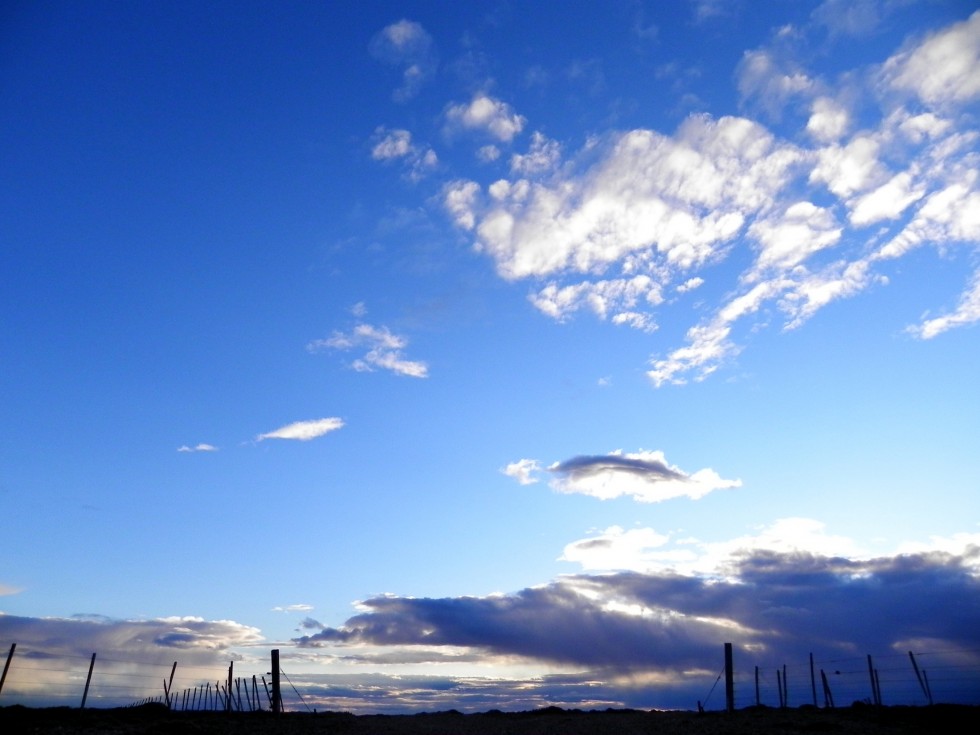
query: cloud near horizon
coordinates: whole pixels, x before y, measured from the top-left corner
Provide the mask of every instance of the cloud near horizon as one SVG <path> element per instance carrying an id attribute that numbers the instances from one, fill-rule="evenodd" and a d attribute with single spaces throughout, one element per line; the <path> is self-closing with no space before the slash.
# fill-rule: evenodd
<path id="1" fill-rule="evenodd" d="M 976 254 L 980 245 L 980 157 L 975 119 L 969 111 L 980 96 L 980 85 L 969 71 L 980 63 L 980 13 L 912 41 L 876 65 L 830 81 L 813 76 L 797 62 L 777 32 L 767 47 L 748 51 L 738 72 L 745 110 L 776 121 L 772 128 L 746 116 L 690 115 L 672 134 L 638 128 L 597 135 L 563 160 L 560 143 L 535 136 L 526 154 L 514 154 L 510 177 L 487 182 L 459 179 L 444 184 L 441 203 L 452 220 L 493 263 L 503 280 L 533 282 L 530 303 L 557 321 L 583 310 L 616 324 L 652 332 L 667 294 L 719 275 L 713 266 L 744 250 L 748 263 L 719 305 L 687 329 L 684 345 L 651 356 L 648 376 L 654 387 L 703 380 L 740 353 L 742 335 L 780 315 L 784 331 L 798 328 L 828 304 L 890 282 L 888 263 L 925 244 L 944 254 L 961 245 Z M 922 340 L 980 321 L 980 268 L 974 270 L 956 305 L 905 330 Z M 516 112 L 486 97 L 450 109 L 448 117 L 458 126 L 490 128 L 490 120 L 512 121 L 497 138 L 509 142 L 527 121 Z M 789 29 L 803 45 L 827 24 L 814 20 L 811 26 Z M 792 110 L 810 111 L 786 138 L 775 132 L 796 123 L 780 121 Z M 843 90 L 836 98 L 827 95 L 834 84 Z"/>
<path id="2" fill-rule="evenodd" d="M 628 454 L 618 450 L 605 455 L 579 456 L 547 466 L 546 470 L 552 477 L 548 484 L 556 491 L 567 494 L 578 493 L 606 500 L 628 495 L 639 502 L 654 503 L 678 497 L 697 499 L 715 490 L 741 487 L 741 481 L 724 479 L 711 469 L 703 469 L 689 475 L 679 468 L 668 464 L 662 451 L 641 451 Z M 532 459 L 523 459 L 505 466 L 501 471 L 524 485 L 536 483 L 542 471 L 540 463 Z"/>
<path id="3" fill-rule="evenodd" d="M 327 626 L 294 640 L 300 648 L 330 649 L 337 655 L 356 651 L 399 652 L 402 662 L 435 663 L 449 652 L 457 656 L 471 651 L 501 662 L 517 659 L 592 672 L 605 681 L 635 673 L 681 683 L 692 671 L 708 678 L 722 641 L 734 642 L 741 662 L 800 663 L 812 652 L 819 660 L 859 656 L 867 652 L 904 654 L 911 649 L 954 649 L 980 666 L 976 650 L 980 644 L 980 534 L 962 538 L 953 551 L 930 550 L 860 559 L 795 549 L 785 541 L 781 551 L 763 546 L 775 536 L 765 530 L 750 547 L 731 543 L 724 557 L 703 557 L 716 567 L 694 575 L 663 568 L 648 572 L 624 571 L 563 576 L 549 583 L 507 594 L 445 598 L 417 598 L 394 595 L 377 596 L 357 603 L 361 612 L 337 628 Z M 647 528 L 646 542 L 659 547 L 667 539 Z M 811 542 L 818 542 L 822 532 L 811 527 Z M 798 518 L 781 530 L 807 524 Z M 831 546 L 843 542 L 828 536 Z"/>

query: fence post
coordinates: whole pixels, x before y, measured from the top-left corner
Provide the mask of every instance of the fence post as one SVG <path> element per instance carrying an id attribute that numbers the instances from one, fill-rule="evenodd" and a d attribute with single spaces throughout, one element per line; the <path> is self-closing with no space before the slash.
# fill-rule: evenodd
<path id="1" fill-rule="evenodd" d="M 815 680 L 814 665 L 814 661 L 812 651 L 809 655 L 809 661 L 811 680 L 812 696 L 813 706 L 816 707 L 818 706 L 817 697 L 817 693 Z"/>
<path id="2" fill-rule="evenodd" d="M 734 688 L 732 643 L 724 643 L 725 666 L 726 686 L 726 711 L 730 712 L 734 712 Z"/>
<path id="3" fill-rule="evenodd" d="M 16 643 L 13 643 L 7 656 L 5 665 L 3 669 L 2 675 L 0 675 L 0 692 L 2 692 L 3 684 L 7 675 L 8 670 L 16 647 Z"/>
<path id="4" fill-rule="evenodd" d="M 177 664 L 176 660 L 173 664 L 172 670 L 170 675 L 169 682 L 165 682 L 165 686 L 164 686 L 167 709 L 171 709 L 171 693 L 172 684 Z"/>
<path id="5" fill-rule="evenodd" d="M 80 709 L 84 709 L 86 702 L 96 657 L 96 653 L 93 653 L 92 655 L 87 677 Z"/>
<path id="6" fill-rule="evenodd" d="M 788 698 L 788 687 L 787 668 L 785 664 L 783 666 L 782 687 L 783 685 L 783 699 L 784 707 L 789 707 Z"/>
<path id="7" fill-rule="evenodd" d="M 755 667 L 755 702 L 757 707 L 761 706 L 760 705 L 760 701 L 759 678 L 759 668 L 757 664 Z"/>
<path id="8" fill-rule="evenodd" d="M 271 651 L 272 675 L 272 706 L 273 712 L 277 715 L 281 713 L 282 709 L 280 682 L 279 649 L 274 649 Z"/>
<path id="9" fill-rule="evenodd" d="M 233 661 L 231 661 L 228 670 L 227 690 L 226 707 L 226 712 L 232 712 L 232 688 L 233 666 Z"/>
<path id="10" fill-rule="evenodd" d="M 875 706 L 880 704 L 877 692 L 875 677 L 875 672 L 873 666 L 871 654 L 867 654 L 868 669 L 872 694 L 872 702 Z"/>
<path id="11" fill-rule="evenodd" d="M 785 707 L 782 679 L 781 672 L 778 667 L 776 670 L 777 686 L 778 693 L 779 697 L 779 708 L 781 709 Z"/>

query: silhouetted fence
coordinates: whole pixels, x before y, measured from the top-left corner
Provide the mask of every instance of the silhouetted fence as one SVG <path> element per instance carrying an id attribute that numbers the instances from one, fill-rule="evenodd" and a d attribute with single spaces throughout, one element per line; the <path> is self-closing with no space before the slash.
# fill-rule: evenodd
<path id="1" fill-rule="evenodd" d="M 234 676 L 234 661 L 226 669 L 198 665 L 180 666 L 178 662 L 156 662 L 93 654 L 89 657 L 18 647 L 16 643 L 10 646 L 0 680 L 0 705 L 17 703 L 29 706 L 79 706 L 114 707 L 158 703 L 174 710 L 283 711 L 283 700 L 279 685 L 278 650 L 273 651 L 274 674 L 263 671 Z M 302 698 L 296 690 L 293 704 L 302 704 Z"/>
<path id="2" fill-rule="evenodd" d="M 935 702 L 976 704 L 980 698 L 980 649 L 948 649 L 933 651 L 859 655 L 829 658 L 810 658 L 800 661 L 757 661 L 742 653 L 735 656 L 733 676 L 735 709 L 758 705 L 772 707 L 797 707 L 804 705 L 823 707 L 848 706 L 856 702 L 878 705 L 898 704 L 927 705 Z M 706 699 L 723 696 L 715 686 Z M 712 700 L 715 709 L 724 708 L 723 703 Z M 716 684 L 725 676 L 722 669 Z"/>
<path id="3" fill-rule="evenodd" d="M 243 662 L 232 662 L 227 668 L 167 661 L 138 660 L 110 654 L 71 655 L 12 645 L 7 655 L 0 681 L 0 705 L 21 704 L 29 706 L 112 707 L 159 703 L 173 710 L 274 711 L 309 709 L 307 701 L 279 667 L 279 650 L 272 651 L 271 666 L 250 662 L 251 670 L 242 670 Z M 707 693 L 698 705 L 710 709 L 814 705 L 818 707 L 847 706 L 859 701 L 873 705 L 950 703 L 977 704 L 980 696 L 980 649 L 958 649 L 821 658 L 788 661 L 754 660 L 742 650 L 733 654 L 725 647 L 731 675 L 722 688 L 718 686 L 727 671 L 722 667 L 712 686 L 710 676 L 705 677 Z M 724 666 L 720 650 L 718 659 L 710 665 Z M 307 695 L 315 703 L 318 695 L 308 691 Z M 280 686 L 280 675 L 286 680 L 287 687 Z"/>

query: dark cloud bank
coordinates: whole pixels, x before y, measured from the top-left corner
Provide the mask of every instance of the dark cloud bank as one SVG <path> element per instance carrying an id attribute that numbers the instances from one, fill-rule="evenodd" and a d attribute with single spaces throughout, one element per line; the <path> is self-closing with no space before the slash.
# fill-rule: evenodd
<path id="1" fill-rule="evenodd" d="M 182 675 L 214 680 L 232 658 L 241 662 L 242 674 L 267 672 L 267 648 L 282 647 L 284 668 L 311 707 L 359 712 L 523 710 L 552 705 L 586 709 L 612 707 L 693 709 L 699 699 L 718 709 L 725 697 L 715 684 L 722 668 L 722 643 L 735 644 L 737 706 L 754 704 L 753 668 L 760 666 L 763 703 L 777 705 L 775 670 L 787 665 L 792 704 L 811 702 L 808 657 L 813 652 L 818 669 L 827 669 L 838 705 L 869 697 L 866 654 L 872 654 L 881 670 L 885 703 L 925 703 L 906 653 L 911 649 L 928 670 L 936 700 L 980 704 L 980 548 L 971 545 L 961 555 L 933 552 L 863 560 L 758 550 L 740 552 L 713 576 L 629 572 L 565 576 L 545 585 L 506 595 L 433 599 L 381 596 L 361 602 L 363 611 L 338 628 L 325 626 L 310 617 L 302 621 L 294 645 L 264 641 L 258 630 L 232 621 L 210 621 L 188 617 L 126 622 L 93 616 L 45 619 L 0 615 L 0 645 L 18 644 L 18 655 L 2 697 L 7 700 L 22 688 L 26 660 L 62 657 L 78 670 L 95 650 L 100 653 L 99 670 L 146 672 L 145 665 L 126 668 L 126 662 L 180 663 Z M 318 663 L 341 663 L 348 673 L 307 673 Z M 74 705 L 79 686 L 76 680 L 67 689 Z M 155 673 L 150 685 L 156 695 L 160 679 Z M 487 671 L 492 676 L 460 673 Z"/>
<path id="2" fill-rule="evenodd" d="M 906 652 L 912 650 L 931 657 L 932 666 L 980 669 L 980 580 L 975 576 L 980 550 L 973 546 L 961 556 L 935 552 L 858 561 L 803 553 L 746 552 L 736 557 L 725 571 L 712 579 L 672 574 L 621 573 L 562 577 L 548 585 L 505 596 L 424 599 L 384 596 L 363 601 L 364 611 L 339 628 L 324 627 L 319 632 L 296 639 L 298 647 L 349 647 L 364 644 L 411 652 L 417 663 L 439 662 L 443 646 L 461 647 L 489 657 L 532 659 L 583 673 L 551 679 L 556 698 L 564 702 L 575 682 L 592 681 L 584 701 L 605 701 L 632 706 L 693 707 L 696 699 L 703 698 L 721 665 L 722 642 L 733 642 L 742 678 L 757 665 L 769 672 L 785 664 L 794 671 L 799 685 L 806 669 L 805 702 L 810 700 L 808 657 L 812 652 L 821 668 L 828 668 L 845 690 L 866 681 L 865 655 L 871 653 L 892 666 L 906 701 L 920 697 Z M 949 680 L 946 700 L 979 702 L 980 697 L 961 682 Z M 860 672 L 856 678 L 845 679 L 851 667 Z M 753 697 L 743 680 L 742 697 Z M 852 698 L 868 696 L 858 688 Z"/>

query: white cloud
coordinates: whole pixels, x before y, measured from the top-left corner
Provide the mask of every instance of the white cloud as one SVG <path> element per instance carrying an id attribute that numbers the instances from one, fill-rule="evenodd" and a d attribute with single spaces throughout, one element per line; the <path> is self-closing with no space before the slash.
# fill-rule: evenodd
<path id="1" fill-rule="evenodd" d="M 315 608 L 311 605 L 302 603 L 283 606 L 277 606 L 271 609 L 276 612 L 307 612 L 311 611 Z"/>
<path id="2" fill-rule="evenodd" d="M 980 11 L 976 11 L 966 20 L 952 25 L 928 37 L 920 43 L 889 58 L 884 65 L 883 73 L 886 83 L 894 89 L 911 91 L 927 104 L 938 106 L 969 101 L 980 96 L 980 74 L 976 73 L 980 65 Z"/>
<path id="3" fill-rule="evenodd" d="M 790 167 L 800 159 L 800 152 L 790 145 L 780 144 L 763 127 L 742 118 L 711 119 L 703 115 L 688 119 L 673 138 L 647 130 L 634 130 L 612 139 L 598 161 L 581 175 L 571 175 L 545 184 L 520 180 L 490 188 L 495 200 L 484 212 L 468 207 L 466 224 L 476 223 L 478 245 L 495 259 L 499 274 L 508 279 L 547 275 L 562 270 L 594 272 L 631 256 L 642 255 L 681 269 L 705 263 L 739 232 L 748 213 L 766 206 L 788 179 Z"/>
<path id="4" fill-rule="evenodd" d="M 381 161 L 400 160 L 408 170 L 407 176 L 412 180 L 418 180 L 438 165 L 438 158 L 434 150 L 428 147 L 420 147 L 413 144 L 411 132 L 401 129 L 389 130 L 381 126 L 376 129 L 375 134 L 376 142 L 372 148 L 371 155 L 374 160 Z"/>
<path id="5" fill-rule="evenodd" d="M 843 229 L 837 223 L 831 210 L 804 201 L 792 204 L 784 212 L 765 219 L 758 220 L 748 229 L 748 234 L 762 245 L 757 262 L 757 269 L 788 269 L 801 263 L 814 253 L 834 245 L 839 241 Z"/>
<path id="6" fill-rule="evenodd" d="M 476 155 L 481 162 L 488 163 L 495 161 L 500 157 L 501 153 L 500 149 L 496 145 L 489 144 L 481 147 L 477 150 Z"/>
<path id="7" fill-rule="evenodd" d="M 652 565 L 661 566 L 663 559 L 662 552 L 650 551 L 662 548 L 669 540 L 669 536 L 663 535 L 650 528 L 638 528 L 626 530 L 618 526 L 612 526 L 598 534 L 566 545 L 559 561 L 566 561 L 580 564 L 584 570 L 645 570 Z"/>
<path id="8" fill-rule="evenodd" d="M 411 142 L 411 133 L 406 130 L 387 130 L 380 126 L 375 132 L 384 137 L 372 148 L 372 157 L 376 160 L 386 160 L 403 157 L 410 154 L 413 150 Z"/>
<path id="9" fill-rule="evenodd" d="M 923 186 L 915 184 L 913 177 L 909 172 L 903 172 L 896 175 L 876 189 L 857 199 L 849 216 L 851 223 L 859 227 L 869 225 L 884 219 L 897 219 L 909 206 L 923 197 L 925 190 Z"/>
<path id="10" fill-rule="evenodd" d="M 677 291 L 680 293 L 685 293 L 696 289 L 703 285 L 705 281 L 700 277 L 692 277 L 677 287 Z"/>
<path id="11" fill-rule="evenodd" d="M 837 141 L 846 133 L 850 120 L 847 110 L 837 102 L 827 97 L 819 97 L 812 103 L 811 114 L 806 127 L 807 132 L 819 142 L 827 143 Z"/>
<path id="12" fill-rule="evenodd" d="M 843 147 L 836 145 L 821 149 L 818 154 L 819 162 L 810 174 L 810 181 L 825 183 L 830 191 L 843 198 L 868 188 L 884 177 L 884 170 L 878 160 L 879 143 L 870 136 L 858 136 Z"/>
<path id="13" fill-rule="evenodd" d="M 456 225 L 466 230 L 471 230 L 475 227 L 476 219 L 476 206 L 480 191 L 480 186 L 472 181 L 458 180 L 447 183 L 443 189 L 443 206 L 452 217 Z"/>
<path id="14" fill-rule="evenodd" d="M 980 270 L 977 270 L 973 275 L 971 284 L 961 296 L 957 307 L 949 314 L 924 320 L 921 324 L 907 328 L 910 333 L 923 339 L 931 339 L 953 328 L 973 324 L 980 322 Z"/>
<path id="15" fill-rule="evenodd" d="M 532 176 L 550 171 L 556 166 L 560 159 L 560 146 L 558 142 L 550 139 L 537 131 L 532 134 L 531 146 L 526 154 L 513 154 L 510 164 L 511 173 L 524 176 Z"/>
<path id="16" fill-rule="evenodd" d="M 651 316 L 634 310 L 640 300 L 652 306 L 662 302 L 660 286 L 647 275 L 638 275 L 630 279 L 604 280 L 560 287 L 553 283 L 548 285 L 530 297 L 531 302 L 541 311 L 558 320 L 563 320 L 579 308 L 587 308 L 601 319 L 610 319 L 617 324 L 625 324 L 650 332 L 655 326 Z"/>
<path id="17" fill-rule="evenodd" d="M 432 38 L 419 23 L 403 19 L 387 26 L 372 39 L 369 49 L 373 56 L 383 62 L 403 68 L 402 85 L 392 94 L 395 101 L 404 102 L 414 97 L 425 82 L 434 74 L 436 66 Z"/>
<path id="18" fill-rule="evenodd" d="M 446 111 L 447 126 L 450 131 L 459 130 L 481 131 L 502 142 L 509 142 L 522 131 L 527 119 L 517 113 L 506 103 L 481 93 L 474 96 L 470 102 L 451 106 Z"/>
<path id="19" fill-rule="evenodd" d="M 206 452 L 211 452 L 218 451 L 218 448 L 212 445 L 205 443 L 200 443 L 193 446 L 185 445 L 178 447 L 177 451 L 183 453 Z"/>
<path id="20" fill-rule="evenodd" d="M 347 350 L 356 347 L 366 348 L 364 355 L 354 360 L 352 367 L 359 372 L 371 372 L 379 368 L 409 377 L 424 378 L 428 377 L 428 367 L 425 362 L 409 360 L 404 357 L 403 350 L 408 346 L 408 340 L 404 337 L 394 334 L 386 327 L 360 323 L 349 333 L 335 331 L 331 337 L 312 341 L 307 346 L 307 351 L 314 352 L 326 349 Z"/>
<path id="21" fill-rule="evenodd" d="M 308 441 L 344 427 L 343 419 L 335 417 L 299 421 L 283 426 L 273 431 L 261 434 L 256 437 L 257 442 L 267 439 L 276 439 Z"/>
<path id="22" fill-rule="evenodd" d="M 793 98 L 812 89 L 813 81 L 802 71 L 785 61 L 777 59 L 770 50 L 758 49 L 745 52 L 737 71 L 738 89 L 744 99 L 751 99 L 758 104 L 774 119 L 779 119 L 783 107 Z"/>
<path id="23" fill-rule="evenodd" d="M 541 469 L 537 460 L 529 459 L 522 459 L 505 466 L 501 471 L 504 474 L 515 479 L 522 485 L 534 484 L 540 480 L 535 476 Z"/>

